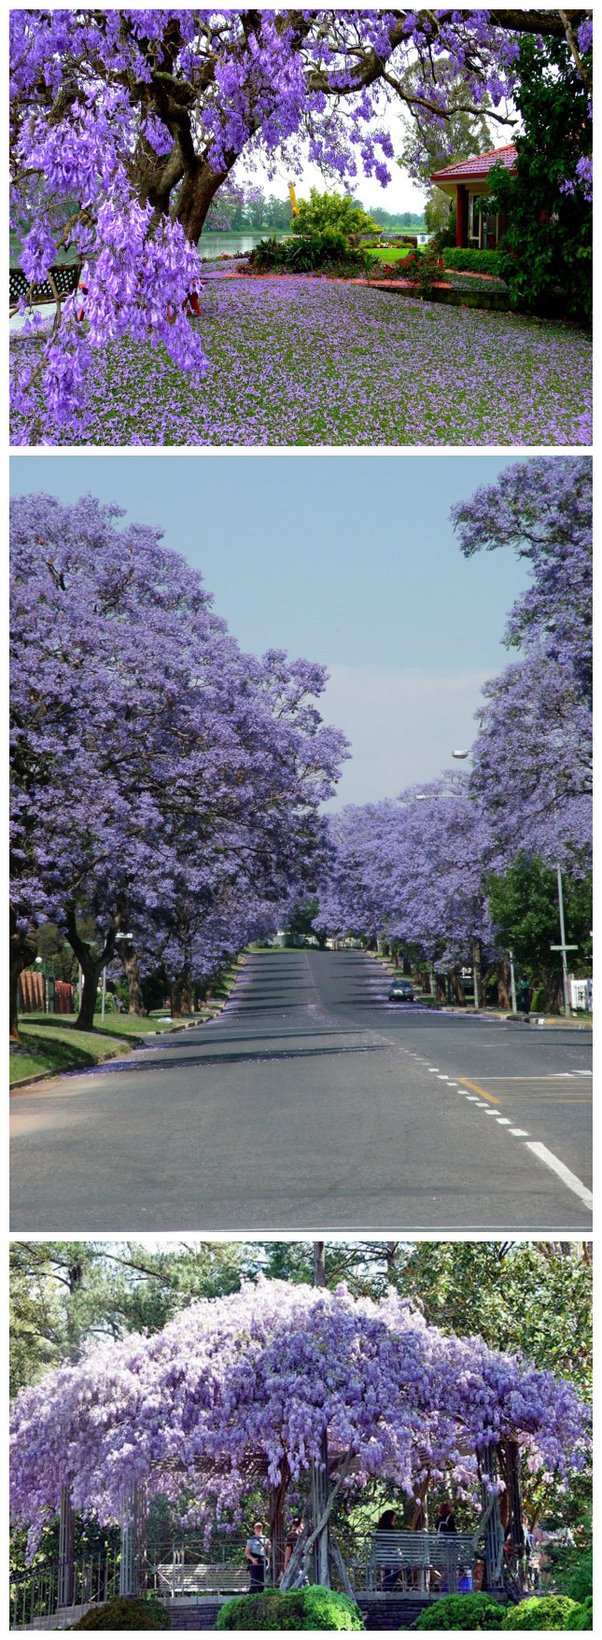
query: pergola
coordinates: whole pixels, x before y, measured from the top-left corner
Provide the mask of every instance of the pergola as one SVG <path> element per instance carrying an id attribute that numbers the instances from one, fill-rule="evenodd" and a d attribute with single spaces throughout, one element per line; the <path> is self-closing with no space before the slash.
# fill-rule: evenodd
<path id="1" fill-rule="evenodd" d="M 484 1537 L 488 1588 L 503 1588 L 503 1533 L 509 1521 L 518 1545 L 521 1532 L 519 1458 L 525 1450 L 533 1468 L 565 1474 L 584 1463 L 586 1413 L 571 1386 L 519 1358 L 490 1349 L 480 1338 L 451 1337 L 426 1322 L 418 1310 L 392 1290 L 379 1301 L 353 1297 L 343 1285 L 335 1291 L 262 1279 L 230 1297 L 194 1302 L 158 1333 L 95 1346 L 76 1364 L 67 1363 L 16 1398 L 13 1415 L 11 1481 L 13 1521 L 29 1527 L 32 1553 L 45 1522 L 60 1515 L 60 1605 L 72 1600 L 73 1526 L 75 1514 L 94 1517 L 103 1525 L 121 1523 L 121 1593 L 137 1593 L 144 1575 L 145 1503 L 151 1494 L 164 1494 L 187 1519 L 212 1527 L 243 1522 L 246 1498 L 260 1485 L 265 1492 L 277 1574 L 281 1573 L 287 1495 L 307 1492 L 306 1528 L 284 1576 L 290 1585 L 304 1562 L 315 1581 L 327 1583 L 334 1577 L 350 1588 L 347 1571 L 329 1526 L 338 1499 L 356 1499 L 369 1481 L 385 1480 L 416 1507 L 434 1485 L 474 1502 Z"/>

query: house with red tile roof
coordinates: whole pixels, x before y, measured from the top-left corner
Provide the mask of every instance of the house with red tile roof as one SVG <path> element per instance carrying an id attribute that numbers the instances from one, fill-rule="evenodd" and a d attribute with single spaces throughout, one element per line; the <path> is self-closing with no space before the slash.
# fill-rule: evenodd
<path id="1" fill-rule="evenodd" d="M 456 212 L 456 245 L 463 248 L 492 249 L 496 248 L 505 226 L 504 220 L 496 213 L 485 213 L 475 209 L 476 200 L 487 193 L 489 173 L 494 165 L 500 164 L 511 173 L 516 169 L 517 150 L 512 143 L 458 162 L 431 175 L 431 181 L 454 199 Z"/>

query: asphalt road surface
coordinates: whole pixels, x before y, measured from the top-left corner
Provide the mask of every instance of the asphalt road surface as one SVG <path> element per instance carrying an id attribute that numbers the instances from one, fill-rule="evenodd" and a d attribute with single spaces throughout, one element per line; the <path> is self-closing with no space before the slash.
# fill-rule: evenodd
<path id="1" fill-rule="evenodd" d="M 376 961 L 359 952 L 297 951 L 251 956 L 222 1017 L 206 1026 L 164 1036 L 119 1061 L 16 1092 L 12 1102 L 12 1230 L 17 1232 L 252 1231 L 484 1231 L 498 1233 L 591 1229 L 591 1033 L 432 1012 L 411 1004 L 388 1004 L 387 977 Z"/>

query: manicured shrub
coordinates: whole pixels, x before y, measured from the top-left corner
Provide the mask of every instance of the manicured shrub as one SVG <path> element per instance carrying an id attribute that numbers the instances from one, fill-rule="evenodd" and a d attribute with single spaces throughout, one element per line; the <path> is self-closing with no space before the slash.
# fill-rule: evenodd
<path id="1" fill-rule="evenodd" d="M 100 1629 L 105 1630 L 162 1630 L 170 1628 L 170 1620 L 167 1610 L 156 1601 L 151 1599 L 119 1597 L 101 1605 L 93 1607 L 71 1627 L 75 1630 Z"/>
<path id="2" fill-rule="evenodd" d="M 267 1589 L 262 1595 L 249 1595 L 232 1599 L 221 1608 L 216 1625 L 216 1629 L 243 1630 L 317 1630 L 322 1629 L 363 1630 L 363 1622 L 358 1607 L 345 1596 L 319 1586 L 282 1592 Z"/>
<path id="3" fill-rule="evenodd" d="M 442 1596 L 420 1614 L 414 1625 L 415 1630 L 493 1630 L 502 1628 L 502 1607 L 485 1593 Z"/>
<path id="4" fill-rule="evenodd" d="M 483 249 L 453 247 L 445 250 L 444 257 L 445 267 L 451 270 L 490 274 L 499 276 L 501 268 L 502 258 L 500 252 Z"/>
<path id="5" fill-rule="evenodd" d="M 573 1627 L 571 1620 L 581 1610 L 576 1602 L 564 1595 L 550 1595 L 541 1597 L 533 1597 L 507 1609 L 501 1627 L 505 1630 L 560 1630 Z"/>

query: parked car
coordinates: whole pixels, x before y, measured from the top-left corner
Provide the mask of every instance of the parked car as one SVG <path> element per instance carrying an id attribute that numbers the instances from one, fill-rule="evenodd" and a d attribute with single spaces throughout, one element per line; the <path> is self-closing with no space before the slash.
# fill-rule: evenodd
<path id="1" fill-rule="evenodd" d="M 406 977 L 400 975 L 392 978 L 389 988 L 388 995 L 388 1000 L 414 1001 L 414 991 L 413 982 Z"/>

